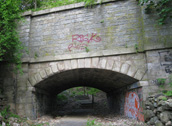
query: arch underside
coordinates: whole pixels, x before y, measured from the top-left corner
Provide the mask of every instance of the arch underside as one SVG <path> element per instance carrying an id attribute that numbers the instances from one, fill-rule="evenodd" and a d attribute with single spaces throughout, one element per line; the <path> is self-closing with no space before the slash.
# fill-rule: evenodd
<path id="1" fill-rule="evenodd" d="M 74 87 L 80 86 L 84 86 L 93 87 L 101 90 L 107 93 L 120 88 L 134 83 L 138 81 L 138 80 L 127 75 L 109 70 L 100 69 L 92 68 L 80 68 L 82 69 L 77 69 L 69 70 L 58 73 L 55 74 L 47 78 L 35 85 L 36 88 L 44 90 L 50 94 L 57 94 L 67 89 Z"/>

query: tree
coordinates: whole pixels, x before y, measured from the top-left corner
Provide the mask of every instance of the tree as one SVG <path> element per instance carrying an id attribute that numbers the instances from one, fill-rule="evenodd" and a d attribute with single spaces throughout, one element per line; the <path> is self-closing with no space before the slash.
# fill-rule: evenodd
<path id="1" fill-rule="evenodd" d="M 17 22 L 21 19 L 20 14 L 21 10 L 20 9 L 21 1 L 19 0 L 1 0 L 0 3 L 0 61 L 6 61 L 10 63 L 14 63 L 17 64 L 16 67 L 18 69 L 22 68 L 21 67 L 21 58 L 22 54 L 21 51 L 23 48 L 23 46 L 21 46 L 21 42 L 20 42 L 18 34 L 16 30 L 17 24 Z"/>

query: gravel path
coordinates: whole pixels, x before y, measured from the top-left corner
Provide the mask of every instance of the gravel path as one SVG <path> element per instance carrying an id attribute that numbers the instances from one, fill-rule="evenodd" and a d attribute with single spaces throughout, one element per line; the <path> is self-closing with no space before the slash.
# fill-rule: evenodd
<path id="1" fill-rule="evenodd" d="M 114 116 L 115 115 L 110 115 L 105 117 L 85 116 L 69 116 L 59 117 L 53 118 L 49 116 L 44 116 L 36 120 L 35 123 L 47 123 L 51 126 L 86 126 L 88 119 L 89 121 L 90 122 L 94 122 L 95 126 L 147 126 L 147 125 L 143 123 L 136 120 L 132 119 L 122 116 L 118 115 Z M 43 125 L 46 126 L 48 126 L 47 124 Z M 91 126 L 93 126 L 92 124 Z"/>

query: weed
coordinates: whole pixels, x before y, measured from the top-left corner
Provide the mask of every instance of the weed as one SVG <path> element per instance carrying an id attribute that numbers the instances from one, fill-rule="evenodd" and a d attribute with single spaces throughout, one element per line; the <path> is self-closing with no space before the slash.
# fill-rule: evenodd
<path id="1" fill-rule="evenodd" d="M 138 45 L 139 44 L 135 44 L 135 49 L 137 54 L 139 50 Z"/>
<path id="2" fill-rule="evenodd" d="M 101 20 L 100 23 L 104 23 L 104 20 Z"/>
<path id="3" fill-rule="evenodd" d="M 87 46 L 86 48 L 85 46 L 86 52 L 89 52 L 90 51 Z"/>

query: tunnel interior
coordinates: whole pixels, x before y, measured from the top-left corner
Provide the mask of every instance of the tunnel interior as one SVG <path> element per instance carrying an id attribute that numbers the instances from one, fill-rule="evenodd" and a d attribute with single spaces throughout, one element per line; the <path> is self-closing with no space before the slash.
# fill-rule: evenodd
<path id="1" fill-rule="evenodd" d="M 108 107 L 110 111 L 110 112 L 123 114 L 124 112 L 125 92 L 126 94 L 127 86 L 128 86 L 139 81 L 127 75 L 120 73 L 108 70 L 100 69 L 87 68 L 83 68 L 81 69 L 77 69 L 65 71 L 58 73 L 55 74 L 47 78 L 35 85 L 35 87 L 36 91 L 34 92 L 36 103 L 35 107 L 34 108 L 36 118 L 46 114 L 50 114 L 57 110 L 57 94 L 58 94 L 68 89 L 75 87 L 92 87 L 100 90 L 106 93 Z"/>

